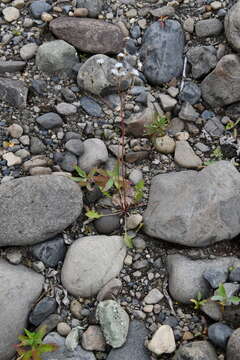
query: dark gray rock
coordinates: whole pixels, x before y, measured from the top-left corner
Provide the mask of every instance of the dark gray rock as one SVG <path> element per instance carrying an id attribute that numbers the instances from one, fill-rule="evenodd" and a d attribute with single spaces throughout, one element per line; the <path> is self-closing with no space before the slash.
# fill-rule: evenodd
<path id="1" fill-rule="evenodd" d="M 118 230 L 120 226 L 120 219 L 119 215 L 108 215 L 110 216 L 105 216 L 94 221 L 94 225 L 99 234 L 106 234 L 106 235 L 110 234 L 114 231 Z M 99 213 L 104 214 L 106 214 L 105 215 L 110 213 L 110 211 L 104 211 L 99 209 Z"/>
<path id="2" fill-rule="evenodd" d="M 62 321 L 62 317 L 60 315 L 56 314 L 52 313 L 54 314 L 49 315 L 46 319 L 42 321 L 38 327 L 37 327 L 35 331 L 38 332 L 41 327 L 45 327 L 46 331 L 46 334 L 52 331 L 57 327 L 58 323 Z"/>
<path id="3" fill-rule="evenodd" d="M 163 27 L 159 22 L 153 23 L 145 32 L 141 49 L 140 54 L 143 64 L 143 72 L 147 79 L 150 83 L 158 85 L 164 82 L 169 82 L 172 78 L 180 76 L 182 74 L 183 64 L 184 34 L 181 26 L 179 22 L 172 20 L 166 20 Z"/>
<path id="4" fill-rule="evenodd" d="M 43 144 L 42 140 L 37 137 L 32 136 L 30 139 L 30 150 L 31 154 L 35 155 L 42 154 L 45 152 L 46 148 L 47 147 Z"/>
<path id="5" fill-rule="evenodd" d="M 125 343 L 121 348 L 117 349 L 112 349 L 108 355 L 107 360 L 118 360 L 122 359 L 127 360 L 150 360 L 150 352 L 145 348 L 144 343 L 149 333 L 145 326 L 142 322 L 133 319 L 130 323 L 127 339 Z"/>
<path id="6" fill-rule="evenodd" d="M 194 79 L 197 79 L 208 73 L 216 66 L 217 62 L 217 50 L 213 47 L 215 46 L 199 46 L 197 47 L 190 48 L 190 49 L 187 53 L 187 58 L 192 67 L 192 74 Z"/>
<path id="7" fill-rule="evenodd" d="M 239 360 L 240 358 L 240 328 L 239 328 L 234 331 L 229 339 L 227 346 L 226 359 L 229 360 Z"/>
<path id="8" fill-rule="evenodd" d="M 225 239 L 231 239 L 238 235 L 240 231 L 240 202 L 238 197 L 240 182 L 240 176 L 237 170 L 230 162 L 224 161 L 218 161 L 199 172 L 191 171 L 183 171 L 175 173 L 165 174 L 161 174 L 153 178 L 149 198 L 148 206 L 144 214 L 144 231 L 149 235 L 157 238 L 187 246 L 193 246 L 197 247 L 206 246 Z"/>
<path id="9" fill-rule="evenodd" d="M 26 64 L 26 62 L 24 61 L 15 61 L 9 60 L 11 61 L 0 61 L 0 73 L 6 73 L 4 72 L 12 73 L 16 72 L 21 71 L 25 68 Z"/>
<path id="10" fill-rule="evenodd" d="M 223 319 L 227 324 L 236 329 L 237 328 L 239 327 L 240 319 L 240 305 L 234 305 L 232 306 L 227 306 L 224 308 L 223 315 Z"/>
<path id="11" fill-rule="evenodd" d="M 63 261 L 66 251 L 66 246 L 64 240 L 61 236 L 56 236 L 54 238 L 35 245 L 31 248 L 31 253 L 39 260 L 43 262 L 46 266 L 53 267 L 57 266 L 57 265 L 59 261 Z"/>
<path id="12" fill-rule="evenodd" d="M 15 80 L 7 78 L 0 78 L 0 99 L 11 105 L 18 108 L 22 108 L 26 107 L 27 101 L 28 89 L 23 82 L 19 80 Z"/>
<path id="13" fill-rule="evenodd" d="M 77 360 L 97 360 L 92 352 L 83 350 L 81 346 L 79 344 L 74 351 L 71 351 L 66 348 L 65 343 L 65 338 L 54 332 L 49 333 L 44 339 L 43 343 L 53 343 L 57 345 L 58 349 L 54 352 L 51 353 L 49 352 L 41 354 L 42 359 L 45 360 Z"/>
<path id="14" fill-rule="evenodd" d="M 223 25 L 221 21 L 215 18 L 209 18 L 211 19 L 202 20 L 198 21 L 195 26 L 196 35 L 199 37 L 206 37 L 210 36 L 219 35 L 223 30 Z"/>
<path id="15" fill-rule="evenodd" d="M 230 327 L 225 324 L 221 323 L 216 323 L 211 325 L 210 325 L 208 329 L 208 337 L 209 339 L 214 345 L 223 349 L 225 349 L 226 346 L 229 338 L 233 332 L 233 331 Z"/>
<path id="16" fill-rule="evenodd" d="M 220 118 L 214 117 L 210 119 L 205 123 L 204 129 L 207 133 L 213 137 L 221 137 L 225 130 L 224 126 L 219 119 Z"/>
<path id="17" fill-rule="evenodd" d="M 48 239 L 62 232 L 68 226 L 75 221 L 81 213 L 82 207 L 82 193 L 80 187 L 70 179 L 64 176 L 45 175 L 37 176 L 23 177 L 0 185 L 0 216 L 1 220 L 0 227 L 0 246 L 27 245 L 32 245 Z"/>
<path id="18" fill-rule="evenodd" d="M 101 11 L 103 7 L 103 0 L 77 0 L 77 7 L 80 8 L 87 8 L 88 10 L 88 16 L 92 18 L 96 18 L 98 16 Z"/>
<path id="19" fill-rule="evenodd" d="M 41 0 L 35 0 L 37 1 L 33 1 L 30 6 L 30 10 L 33 16 L 33 17 L 37 19 L 41 17 L 42 13 L 50 11 L 52 7 L 51 6 L 48 2 Z"/>
<path id="20" fill-rule="evenodd" d="M 169 276 L 169 290 L 174 300 L 184 303 L 190 303 L 190 299 L 196 299 L 198 292 L 201 292 L 202 296 L 204 299 L 208 298 L 211 293 L 212 295 L 212 290 L 208 282 L 203 278 L 203 273 L 212 269 L 220 268 L 227 269 L 231 266 L 238 265 L 240 262 L 236 257 L 218 257 L 212 260 L 191 260 L 188 258 L 181 255 L 170 255 L 167 259 L 167 264 Z"/>
<path id="21" fill-rule="evenodd" d="M 18 344 L 18 337 L 23 329 L 27 326 L 27 320 L 30 309 L 41 293 L 44 281 L 44 277 L 24 266 L 20 265 L 11 265 L 7 262 L 1 259 L 0 260 L 0 275 L 1 281 L 0 302 L 2 310 L 0 313 L 0 360 L 11 360 L 15 353 L 15 349 L 12 344 Z"/>
<path id="22" fill-rule="evenodd" d="M 72 101 L 76 100 L 76 96 L 74 92 L 69 88 L 63 88 L 61 91 L 63 98 L 68 102 L 74 102 Z"/>
<path id="23" fill-rule="evenodd" d="M 240 50 L 240 40 L 239 36 L 240 22 L 240 3 L 236 2 L 230 9 L 225 17 L 224 21 L 225 33 L 228 43 L 230 44 L 235 51 L 239 52 Z"/>
<path id="24" fill-rule="evenodd" d="M 46 89 L 46 82 L 43 80 L 33 79 L 31 83 L 31 85 L 30 90 L 34 93 L 39 95 L 43 95 L 45 93 Z"/>
<path id="25" fill-rule="evenodd" d="M 70 152 L 67 151 L 61 154 L 63 155 L 61 162 L 60 160 L 60 166 L 62 169 L 63 170 L 69 172 L 73 172 L 75 167 L 78 163 L 78 161 L 77 156 Z"/>
<path id="26" fill-rule="evenodd" d="M 53 41 L 45 42 L 41 45 L 39 47 L 37 51 L 36 58 L 36 64 L 41 71 L 51 75 L 55 75 L 59 76 L 64 77 L 72 73 L 72 67 L 78 62 L 79 62 L 78 58 L 77 53 L 74 47 L 69 44 L 65 41 L 61 40 L 55 40 Z"/>
<path id="27" fill-rule="evenodd" d="M 228 269 L 225 269 L 218 268 L 214 269 L 207 270 L 203 273 L 203 277 L 207 280 L 213 289 L 215 289 L 219 287 L 219 284 L 226 282 L 228 275 Z"/>
<path id="28" fill-rule="evenodd" d="M 240 84 L 239 80 L 240 64 L 240 56 L 233 54 L 230 54 L 223 56 L 217 64 L 216 68 L 204 79 L 201 85 L 202 97 L 207 104 L 214 108 L 232 104 L 240 100 Z"/>
<path id="29" fill-rule="evenodd" d="M 66 150 L 78 156 L 81 156 L 83 154 L 84 150 L 84 146 L 82 140 L 78 139 L 71 139 L 67 141 L 65 145 Z"/>
<path id="30" fill-rule="evenodd" d="M 230 281 L 235 282 L 239 282 L 240 284 L 240 267 L 239 267 L 235 269 L 234 269 L 230 272 L 229 279 Z"/>
<path id="31" fill-rule="evenodd" d="M 217 354 L 215 352 L 214 348 L 209 342 L 205 341 L 196 341 L 180 346 L 180 347 L 176 352 L 174 358 L 173 356 L 173 360 L 218 360 Z"/>
<path id="32" fill-rule="evenodd" d="M 66 142 L 72 139 L 80 139 L 81 141 L 82 137 L 81 134 L 74 132 L 68 131 L 70 132 L 67 132 L 65 136 L 65 140 Z"/>
<path id="33" fill-rule="evenodd" d="M 80 99 L 80 104 L 84 111 L 91 116 L 98 117 L 103 117 L 104 115 L 101 107 L 96 101 L 89 97 L 85 96 Z"/>
<path id="34" fill-rule="evenodd" d="M 205 314 L 210 318 L 215 321 L 221 321 L 223 317 L 222 311 L 220 305 L 216 302 L 209 299 L 208 300 L 208 301 L 204 303 L 201 307 L 201 311 Z"/>
<path id="35" fill-rule="evenodd" d="M 69 17 L 62 16 L 50 22 L 50 29 L 57 38 L 64 40 L 83 52 L 86 52 L 96 54 L 116 54 L 123 50 L 125 42 L 125 36 L 117 25 L 100 20 L 87 18 Z"/>
<path id="36" fill-rule="evenodd" d="M 201 90 L 198 85 L 190 81 L 186 81 L 184 84 L 184 86 L 179 96 L 182 101 L 189 103 L 192 105 L 198 103 L 201 97 Z"/>
<path id="37" fill-rule="evenodd" d="M 52 314 L 56 311 L 57 307 L 57 303 L 55 299 L 56 298 L 51 297 L 47 296 L 49 297 L 44 297 L 43 299 L 39 301 L 32 311 L 29 316 L 29 320 L 33 325 L 37 326 L 51 314 Z"/>
<path id="38" fill-rule="evenodd" d="M 42 126 L 42 127 L 46 129 L 50 129 L 61 126 L 63 123 L 63 121 L 61 117 L 57 114 L 53 112 L 51 112 L 42 115 L 36 118 L 37 123 Z"/>

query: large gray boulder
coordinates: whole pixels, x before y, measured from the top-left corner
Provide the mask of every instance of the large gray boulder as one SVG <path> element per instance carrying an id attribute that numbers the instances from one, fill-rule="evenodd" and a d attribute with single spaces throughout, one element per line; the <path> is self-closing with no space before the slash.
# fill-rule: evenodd
<path id="1" fill-rule="evenodd" d="M 140 53 L 143 64 L 143 70 L 146 77 L 150 83 L 159 85 L 164 82 L 169 82 L 172 78 L 180 76 L 182 72 L 183 66 L 184 35 L 184 33 L 180 23 L 174 20 L 167 20 L 161 25 L 159 21 L 152 24 L 146 31 L 143 38 L 143 42 Z"/>
<path id="2" fill-rule="evenodd" d="M 49 74 L 56 74 L 61 76 L 65 76 L 71 74 L 74 65 L 79 62 L 77 54 L 75 48 L 66 42 L 62 40 L 55 40 L 53 41 L 45 42 L 38 48 L 36 56 L 36 64 L 42 72 Z"/>
<path id="3" fill-rule="evenodd" d="M 50 22 L 50 29 L 57 38 L 61 39 L 66 41 L 81 51 L 96 54 L 116 54 L 123 50 L 124 44 L 124 35 L 118 26 L 101 20 L 85 18 L 70 17 L 66 17 L 62 16 Z"/>
<path id="4" fill-rule="evenodd" d="M 18 343 L 17 337 L 20 335 L 24 327 L 26 327 L 28 315 L 34 302 L 35 302 L 41 293 L 44 280 L 43 276 L 36 273 L 21 265 L 11 265 L 5 261 L 0 259 L 0 277 L 1 281 L 0 302 L 1 306 L 0 317 L 0 360 L 9 360 L 13 357 L 15 350 L 13 345 Z"/>
<path id="5" fill-rule="evenodd" d="M 223 270 L 227 271 L 230 266 L 238 267 L 240 263 L 240 260 L 235 257 L 218 257 L 212 260 L 192 260 L 184 256 L 176 254 L 177 255 L 169 255 L 167 259 L 167 265 L 169 276 L 169 290 L 173 298 L 177 301 L 183 303 L 190 303 L 190 299 L 193 299 L 197 297 L 198 292 L 201 292 L 203 298 L 207 298 L 213 291 L 210 286 L 207 280 L 202 276 L 206 271 L 217 270 Z"/>
<path id="6" fill-rule="evenodd" d="M 234 103 L 240 100 L 240 83 L 239 79 L 240 67 L 240 56 L 233 54 L 229 54 L 224 56 L 223 56 L 217 64 L 216 68 L 204 79 L 201 85 L 202 95 L 203 99 L 213 108 L 220 107 Z"/>
<path id="7" fill-rule="evenodd" d="M 82 207 L 82 193 L 80 187 L 70 179 L 64 176 L 48 175 L 39 175 L 41 176 L 23 177 L 1 185 L 0 186 L 0 246 L 25 245 L 31 245 L 45 240 L 51 238 L 62 231 L 68 226 L 75 221 L 81 213 Z"/>
<path id="8" fill-rule="evenodd" d="M 122 268 L 126 250 L 122 237 L 118 236 L 90 236 L 81 238 L 75 241 L 70 247 L 66 255 L 62 270 L 61 276 L 63 285 L 69 292 L 75 296 L 86 297 L 90 297 L 96 295 L 103 286 L 110 280 L 117 276 Z"/>
<path id="9" fill-rule="evenodd" d="M 225 17 L 224 21 L 225 33 L 227 39 L 229 43 L 235 51 L 240 52 L 240 35 L 239 37 L 240 31 L 240 1 L 237 1 L 230 9 Z"/>
<path id="10" fill-rule="evenodd" d="M 144 214 L 144 229 L 147 234 L 156 238 L 187 246 L 202 247 L 210 245 L 225 239 L 232 239 L 240 233 L 240 174 L 230 162 L 224 161 L 219 161 L 205 168 L 199 172 L 195 171 L 185 171 L 159 175 L 153 178 L 150 191 L 148 206 Z"/>

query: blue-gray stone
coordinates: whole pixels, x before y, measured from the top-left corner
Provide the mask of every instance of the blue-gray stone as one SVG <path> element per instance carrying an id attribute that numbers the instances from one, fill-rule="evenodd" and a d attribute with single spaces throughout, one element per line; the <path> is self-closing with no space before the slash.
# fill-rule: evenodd
<path id="1" fill-rule="evenodd" d="M 40 0 L 36 0 L 38 1 L 33 1 L 31 5 L 30 4 L 30 9 L 33 16 L 33 17 L 37 19 L 41 17 L 42 13 L 50 11 L 52 7 L 46 1 Z"/>
<path id="2" fill-rule="evenodd" d="M 214 269 L 210 269 L 206 270 L 203 274 L 203 276 L 209 283 L 213 289 L 215 289 L 219 287 L 219 284 L 223 283 L 227 280 L 228 274 L 228 269 L 226 268 L 216 268 Z"/>
<path id="3" fill-rule="evenodd" d="M 96 101 L 89 97 L 85 96 L 80 99 L 80 104 L 84 111 L 88 114 L 95 117 L 103 117 L 104 115 L 101 107 Z"/>
<path id="4" fill-rule="evenodd" d="M 143 72 L 147 79 L 150 83 L 158 85 L 165 82 L 168 82 L 172 79 L 181 75 L 183 68 L 184 33 L 180 23 L 174 20 L 166 20 L 162 26 L 159 22 L 153 23 L 146 31 L 143 38 L 143 43 L 140 52 L 140 56 L 143 63 Z"/>
<path id="5" fill-rule="evenodd" d="M 130 322 L 129 330 L 126 342 L 121 348 L 117 349 L 112 349 L 108 355 L 107 360 L 150 360 L 150 355 L 149 351 L 145 348 L 144 343 L 148 335 L 148 331 L 145 327 L 144 323 L 134 320 Z"/>
<path id="6" fill-rule="evenodd" d="M 69 172 L 73 172 L 76 165 L 77 165 L 78 161 L 76 155 L 67 151 L 63 153 L 63 157 L 61 163 L 60 161 L 60 166 L 62 169 L 63 170 Z"/>
<path id="7" fill-rule="evenodd" d="M 225 349 L 227 342 L 233 331 L 230 327 L 222 323 L 216 323 L 211 325 L 210 325 L 208 329 L 208 336 L 211 342 L 216 346 L 221 347 L 219 348 Z"/>
<path id="8" fill-rule="evenodd" d="M 201 91 L 200 87 L 196 84 L 190 81 L 188 81 L 184 83 L 184 86 L 180 94 L 180 98 L 182 101 L 190 103 L 192 105 L 196 104 L 200 100 L 201 96 Z"/>
<path id="9" fill-rule="evenodd" d="M 53 267 L 57 266 L 57 265 L 59 261 L 63 261 L 66 251 L 66 246 L 64 240 L 61 236 L 56 236 L 56 237 L 33 246 L 31 250 L 32 254 L 39 260 L 43 262 L 46 266 Z"/>
<path id="10" fill-rule="evenodd" d="M 57 114 L 53 112 L 49 112 L 49 113 L 44 114 L 38 117 L 37 118 L 36 120 L 38 124 L 42 126 L 42 127 L 46 129 L 50 129 L 61 126 L 63 123 L 63 121 L 61 117 Z"/>
<path id="11" fill-rule="evenodd" d="M 240 282 L 240 267 L 236 267 L 238 268 L 232 270 L 229 276 L 229 280 L 233 282 Z"/>
<path id="12" fill-rule="evenodd" d="M 51 314 L 52 314 L 56 311 L 57 307 L 57 303 L 55 299 L 56 298 L 51 297 L 47 296 L 49 297 L 44 297 L 43 299 L 39 301 L 32 311 L 29 316 L 29 320 L 33 325 L 37 326 Z"/>

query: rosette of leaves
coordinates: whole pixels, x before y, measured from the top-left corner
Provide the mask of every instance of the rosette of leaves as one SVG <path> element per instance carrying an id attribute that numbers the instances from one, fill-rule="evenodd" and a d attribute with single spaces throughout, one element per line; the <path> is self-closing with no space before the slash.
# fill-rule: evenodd
<path id="1" fill-rule="evenodd" d="M 234 305 L 238 305 L 240 302 L 240 297 L 236 296 L 228 296 L 228 295 L 223 284 L 220 284 L 217 290 L 216 291 L 216 295 L 212 296 L 211 299 L 212 300 L 218 302 L 223 306 Z"/>
<path id="2" fill-rule="evenodd" d="M 25 329 L 24 328 L 25 335 L 21 335 L 17 338 L 20 340 L 20 343 L 15 346 L 17 352 L 19 356 L 16 360 L 42 360 L 41 354 L 48 352 L 53 352 L 57 350 L 58 348 L 59 347 L 55 344 L 47 343 L 48 344 L 43 344 L 43 337 L 45 336 L 46 332 L 46 331 L 45 327 L 41 327 L 37 332 L 30 332 L 29 330 Z"/>

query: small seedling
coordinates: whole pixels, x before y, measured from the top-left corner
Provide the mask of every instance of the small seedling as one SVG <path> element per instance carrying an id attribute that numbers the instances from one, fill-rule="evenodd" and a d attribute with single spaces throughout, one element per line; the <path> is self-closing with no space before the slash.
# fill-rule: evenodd
<path id="1" fill-rule="evenodd" d="M 43 344 L 42 340 L 45 334 L 46 334 L 46 330 L 43 326 L 39 331 L 35 332 L 31 332 L 25 328 L 24 331 L 26 335 L 21 335 L 17 338 L 20 340 L 20 343 L 16 345 L 16 350 L 19 356 L 16 360 L 42 360 L 41 355 L 42 354 L 46 352 L 53 352 L 57 350 L 58 346 L 55 344 Z"/>
<path id="2" fill-rule="evenodd" d="M 222 160 L 224 156 L 220 147 L 218 147 L 220 146 L 216 147 L 212 153 L 213 157 L 219 160 Z"/>
<path id="3" fill-rule="evenodd" d="M 211 299 L 212 300 L 218 302 L 223 306 L 230 305 L 238 305 L 240 302 L 240 297 L 236 296 L 228 296 L 224 286 L 223 284 L 220 284 L 217 290 L 216 291 L 216 295 L 212 296 Z"/>
<path id="4" fill-rule="evenodd" d="M 190 299 L 190 301 L 194 303 L 194 308 L 195 310 L 199 310 L 200 309 L 202 305 L 204 305 L 207 301 L 205 298 L 204 300 L 200 291 L 197 294 L 197 298 L 195 299 Z"/>
<path id="5" fill-rule="evenodd" d="M 167 117 L 163 116 L 159 116 L 150 124 L 145 126 L 146 131 L 146 135 L 153 137 L 160 137 L 165 135 L 167 127 L 169 123 L 169 121 Z"/>

